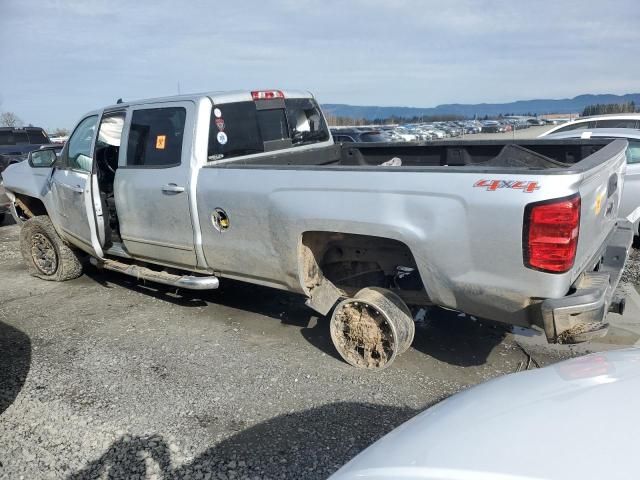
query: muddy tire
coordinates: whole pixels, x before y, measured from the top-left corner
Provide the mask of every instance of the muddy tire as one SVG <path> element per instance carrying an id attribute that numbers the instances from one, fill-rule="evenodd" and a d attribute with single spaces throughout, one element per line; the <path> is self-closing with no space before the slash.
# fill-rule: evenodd
<path id="1" fill-rule="evenodd" d="M 21 253 L 31 275 L 45 280 L 56 281 L 64 281 L 79 277 L 82 273 L 82 264 L 77 253 L 62 240 L 55 230 L 48 216 L 36 216 L 24 222 L 21 228 L 20 239 Z"/>
<path id="2" fill-rule="evenodd" d="M 331 317 L 330 330 L 333 343 L 337 351 L 346 362 L 358 368 L 377 369 L 385 368 L 392 364 L 396 357 L 408 349 L 412 343 L 415 332 L 415 325 L 409 309 L 399 296 L 386 289 L 372 287 L 360 290 L 354 297 L 344 300 L 337 305 Z"/>

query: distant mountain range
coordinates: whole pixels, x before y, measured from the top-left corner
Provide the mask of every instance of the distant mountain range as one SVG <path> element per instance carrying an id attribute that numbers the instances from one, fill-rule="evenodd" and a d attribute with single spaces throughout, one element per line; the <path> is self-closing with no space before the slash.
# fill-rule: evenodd
<path id="1" fill-rule="evenodd" d="M 458 115 L 466 117 L 481 116 L 496 116 L 500 114 L 509 114 L 522 115 L 526 114 L 577 113 L 582 112 L 586 106 L 596 104 L 624 103 L 633 101 L 640 106 L 640 93 L 622 95 L 604 94 L 590 94 L 582 95 L 569 99 L 544 99 L 524 100 L 507 103 L 455 104 L 445 104 L 429 108 L 405 107 L 358 106 L 342 104 L 323 104 L 322 107 L 326 115 L 331 115 L 372 120 L 378 118 L 388 118 L 392 116 L 410 118 L 416 116 Z"/>

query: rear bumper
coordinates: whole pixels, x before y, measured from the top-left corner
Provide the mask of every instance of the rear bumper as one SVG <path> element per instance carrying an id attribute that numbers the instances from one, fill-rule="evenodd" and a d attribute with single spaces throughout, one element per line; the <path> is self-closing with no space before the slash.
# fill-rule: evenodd
<path id="1" fill-rule="evenodd" d="M 558 343 L 577 343 L 605 335 L 609 325 L 604 321 L 609 310 L 623 308 L 624 299 L 614 299 L 614 293 L 621 277 L 634 236 L 634 225 L 629 222 L 621 221 L 616 226 L 594 264 L 598 264 L 597 271 L 584 272 L 572 286 L 572 293 L 562 298 L 548 299 L 542 302 L 541 310 L 545 333 L 549 342 Z"/>

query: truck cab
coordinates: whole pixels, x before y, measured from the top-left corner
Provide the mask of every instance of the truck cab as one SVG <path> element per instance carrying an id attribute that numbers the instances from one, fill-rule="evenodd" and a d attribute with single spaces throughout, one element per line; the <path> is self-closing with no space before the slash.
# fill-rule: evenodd
<path id="1" fill-rule="evenodd" d="M 261 91 L 193 95 L 116 104 L 84 115 L 73 130 L 58 159 L 50 157 L 53 163 L 39 163 L 43 155 L 37 155 L 29 165 L 38 169 L 37 176 L 31 180 L 41 183 L 37 187 L 48 191 L 36 209 L 46 210 L 62 237 L 71 244 L 100 258 L 106 254 L 152 261 L 159 264 L 211 272 L 197 248 L 199 223 L 195 191 L 198 168 L 212 162 L 222 163 L 240 156 L 249 159 L 270 155 L 281 150 L 308 150 L 333 144 L 323 116 L 313 97 L 307 92 Z M 19 202 L 15 211 L 18 222 L 27 218 L 28 202 L 35 202 L 27 196 L 25 201 Z M 209 128 L 196 128 L 197 123 L 201 126 L 207 124 Z"/>

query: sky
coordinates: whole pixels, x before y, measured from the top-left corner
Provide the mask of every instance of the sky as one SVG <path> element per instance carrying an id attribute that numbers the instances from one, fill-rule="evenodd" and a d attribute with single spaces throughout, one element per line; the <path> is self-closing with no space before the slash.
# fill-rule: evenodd
<path id="1" fill-rule="evenodd" d="M 365 105 L 432 107 L 444 103 L 492 103 L 537 98 L 565 98 L 587 93 L 637 93 L 640 89 L 640 2 L 636 0 L 558 0 L 500 1 L 478 0 L 315 0 L 233 0 L 133 1 L 127 0 L 0 0 L 0 111 L 14 111 L 24 122 L 48 128 L 71 128 L 84 112 L 115 103 L 118 98 L 135 99 L 205 91 L 265 88 L 301 89 L 313 92 L 320 102 Z"/>

